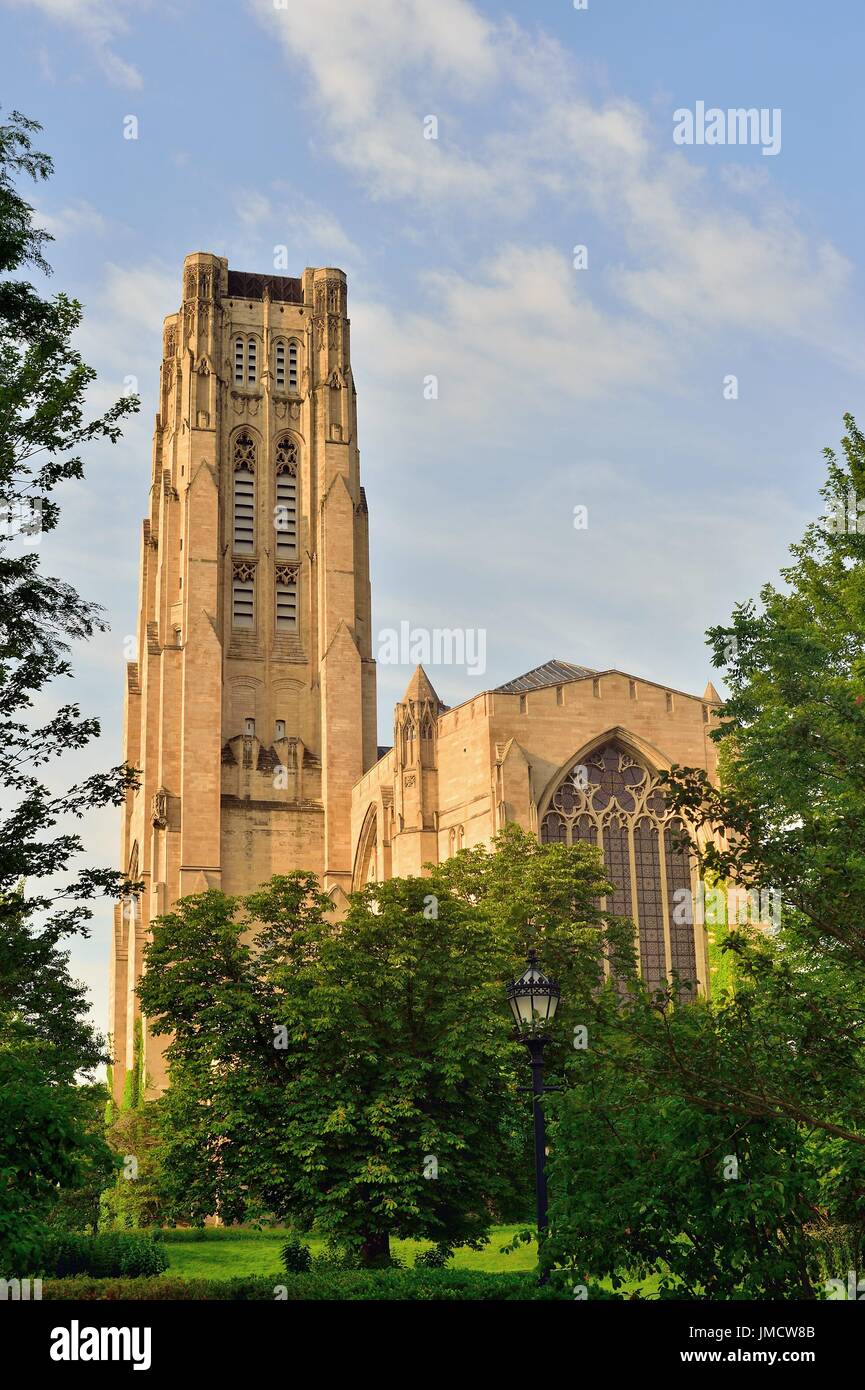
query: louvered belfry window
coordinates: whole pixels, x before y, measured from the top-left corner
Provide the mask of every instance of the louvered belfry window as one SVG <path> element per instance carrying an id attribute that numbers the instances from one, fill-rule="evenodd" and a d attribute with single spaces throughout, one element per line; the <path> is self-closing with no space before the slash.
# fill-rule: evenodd
<path id="1" fill-rule="evenodd" d="M 254 626 L 255 613 L 254 609 L 255 589 L 255 567 L 253 563 L 235 562 L 233 566 L 232 587 L 232 623 L 235 628 L 250 628 Z"/>
<path id="2" fill-rule="evenodd" d="M 277 443 L 275 469 L 275 504 L 274 521 L 276 540 L 276 554 L 281 557 L 296 557 L 298 553 L 298 451 L 296 441 L 285 437 Z"/>
<path id="3" fill-rule="evenodd" d="M 276 610 L 275 615 L 277 632 L 296 632 L 298 628 L 298 583 L 299 567 L 295 565 L 278 564 L 276 568 L 276 584 L 275 588 Z"/>
<path id="4" fill-rule="evenodd" d="M 235 437 L 233 458 L 234 468 L 233 523 L 233 549 L 235 553 L 252 553 L 255 548 L 255 484 L 256 450 L 255 441 L 248 432 L 242 431 Z"/>

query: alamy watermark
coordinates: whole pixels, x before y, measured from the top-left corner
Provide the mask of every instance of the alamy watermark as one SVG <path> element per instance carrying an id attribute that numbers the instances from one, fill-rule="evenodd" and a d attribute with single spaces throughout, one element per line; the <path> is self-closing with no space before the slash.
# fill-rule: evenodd
<path id="1" fill-rule="evenodd" d="M 483 675 L 486 670 L 486 630 L 469 628 L 429 629 L 412 627 L 408 621 L 402 621 L 398 629 L 383 629 L 378 635 L 378 662 L 382 665 L 464 666 L 469 675 Z"/>
<path id="2" fill-rule="evenodd" d="M 686 888 L 676 889 L 673 895 L 673 921 L 677 924 L 716 926 L 733 925 L 770 925 L 777 930 L 781 924 L 782 898 L 776 889 L 760 889 L 728 888 L 721 886 L 706 886 L 701 880 L 695 893 Z"/>
<path id="3" fill-rule="evenodd" d="M 697 101 L 693 111 L 688 108 L 679 108 L 673 114 L 673 141 L 678 145 L 760 145 L 764 156 L 775 156 L 781 151 L 781 108 L 731 108 L 726 110 L 714 107 L 707 108 L 704 101 Z"/>

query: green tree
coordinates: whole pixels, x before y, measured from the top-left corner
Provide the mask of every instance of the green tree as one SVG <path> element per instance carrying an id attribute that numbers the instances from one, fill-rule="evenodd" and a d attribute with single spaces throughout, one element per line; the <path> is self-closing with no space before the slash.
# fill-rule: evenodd
<path id="1" fill-rule="evenodd" d="M 809 1228 L 827 1220 L 825 1175 L 830 1169 L 827 1138 L 775 1111 L 770 1099 L 777 1079 L 777 1046 L 782 1035 L 793 1053 L 806 1041 L 797 1025 L 807 1020 L 790 1002 L 783 987 L 792 977 L 775 963 L 776 946 L 758 942 L 736 989 L 719 1000 L 682 1002 L 632 981 L 624 993 L 608 985 L 599 993 L 582 1047 L 568 1057 L 564 1093 L 551 1099 L 550 1236 L 544 1254 L 548 1265 L 567 1268 L 596 1295 L 600 1279 L 608 1279 L 619 1296 L 628 1296 L 626 1280 L 653 1278 L 656 1298 L 813 1298 L 819 1283 L 818 1251 Z M 743 1072 L 759 1075 L 764 1104 L 748 1112 L 730 1105 L 727 1095 L 738 1086 Z"/>
<path id="2" fill-rule="evenodd" d="M 840 458 L 827 448 L 826 511 L 791 549 L 793 563 L 782 571 L 783 588 L 765 584 L 759 600 L 739 603 L 730 623 L 709 630 L 715 665 L 724 669 L 729 692 L 713 735 L 721 750 L 722 784 L 715 788 L 697 771 L 675 767 L 668 778 L 668 795 L 706 840 L 697 856 L 702 870 L 759 893 L 775 893 L 781 919 L 776 938 L 783 951 L 774 969 L 784 975 L 784 995 L 803 1045 L 793 1052 L 782 1025 L 776 1031 L 771 1076 L 767 1079 L 744 1059 L 740 1075 L 728 1078 L 727 1102 L 740 1113 L 759 1116 L 768 1112 L 806 1123 L 850 1145 L 865 1145 L 865 852 L 862 835 L 865 811 L 865 518 L 859 515 L 856 498 L 865 498 L 865 439 L 849 415 Z M 734 928 L 723 943 L 743 964 L 750 948 Z M 769 1062 L 761 1050 L 761 1068 Z"/>
<path id="3" fill-rule="evenodd" d="M 807 527 L 778 586 L 766 584 L 758 602 L 738 604 L 730 623 L 710 629 L 708 640 L 730 691 L 713 736 L 720 745 L 722 780 L 715 788 L 699 770 L 674 768 L 667 779 L 667 798 L 702 835 L 695 856 L 703 875 L 760 894 L 781 912 L 770 935 L 733 924 L 718 933 L 717 949 L 736 964 L 709 1000 L 683 1007 L 674 984 L 652 996 L 635 980 L 617 998 L 608 990 L 590 1001 L 589 1050 L 570 1059 L 568 1091 L 550 1106 L 558 1115 L 551 1166 L 553 1236 L 548 1250 L 552 1261 L 593 1273 L 637 1266 L 658 1273 L 663 1296 L 811 1296 L 820 1288 L 813 1237 L 846 1226 L 848 1249 L 862 1249 L 865 1226 L 865 868 L 861 828 L 865 820 L 865 530 L 857 500 L 865 496 L 865 440 L 849 415 L 840 459 L 827 449 L 826 513 Z M 729 1152 L 738 1158 L 738 1180 L 721 1180 L 720 1165 Z"/>
<path id="4" fill-rule="evenodd" d="M 99 724 L 68 702 L 40 721 L 32 716 L 35 700 L 46 700 L 52 683 L 70 677 L 69 644 L 106 627 L 100 609 L 82 599 L 66 581 L 44 573 L 33 536 L 51 533 L 58 523 L 57 485 L 83 476 L 81 450 L 98 439 L 117 440 L 122 418 L 138 408 L 135 398 L 124 398 L 98 419 L 85 419 L 84 397 L 95 375 L 70 344 L 81 319 L 81 305 L 62 293 L 47 299 L 17 274 L 26 265 L 48 274 L 44 251 L 50 236 L 33 225 L 33 209 L 16 189 L 16 178 L 47 179 L 52 169 L 50 157 L 32 148 L 38 125 L 15 111 L 0 129 L 0 310 L 0 850 L 0 1260 L 0 1265 L 20 1266 L 34 1250 L 43 1219 L 59 1187 L 75 1186 L 104 1141 L 91 1130 L 88 1098 L 75 1081 L 105 1058 L 104 1045 L 86 1021 L 85 991 L 70 978 L 63 938 L 86 933 L 93 898 L 122 891 L 122 875 L 93 867 L 72 875 L 69 865 L 82 848 L 81 836 L 57 827 L 62 818 L 80 819 L 92 808 L 121 802 L 134 777 L 125 766 L 94 774 L 62 793 L 51 793 L 41 779 L 44 767 L 98 736 Z"/>
<path id="5" fill-rule="evenodd" d="M 490 1222 L 490 1203 L 506 1194 L 515 1141 L 514 1059 L 499 985 L 507 961 L 485 917 L 431 879 L 393 880 L 353 896 L 345 919 L 335 923 L 313 877 L 297 873 L 275 881 L 240 904 L 215 892 L 186 900 L 156 926 L 139 993 L 152 1026 L 175 1033 L 168 1050 L 172 1083 L 164 1102 L 163 1163 L 177 1204 L 199 1218 L 216 1208 L 227 1219 L 267 1212 L 310 1223 L 372 1264 L 389 1257 L 389 1237 L 424 1237 L 450 1247 L 484 1241 Z M 259 924 L 254 944 L 248 939 L 251 923 Z"/>
<path id="6" fill-rule="evenodd" d="M 527 946 L 543 935 L 549 963 L 590 991 L 600 975 L 601 916 L 593 902 L 607 885 L 597 850 L 543 845 L 511 826 L 491 851 L 476 849 L 429 871 L 429 877 L 376 884 L 353 896 L 346 917 L 337 923 L 312 874 L 290 874 L 240 902 L 213 892 L 183 901 L 156 925 L 139 991 L 151 1028 L 174 1034 L 168 1049 L 171 1084 L 160 1104 L 162 1178 L 170 1215 L 200 1220 L 217 1209 L 227 1221 L 270 1214 L 316 1225 L 336 1241 L 358 1249 L 368 1263 L 387 1256 L 391 1236 L 425 1237 L 445 1248 L 483 1240 L 493 1213 L 530 1210 L 529 1105 L 516 1089 L 526 1081 L 524 1060 L 512 1039 L 503 985 L 522 965 Z"/>

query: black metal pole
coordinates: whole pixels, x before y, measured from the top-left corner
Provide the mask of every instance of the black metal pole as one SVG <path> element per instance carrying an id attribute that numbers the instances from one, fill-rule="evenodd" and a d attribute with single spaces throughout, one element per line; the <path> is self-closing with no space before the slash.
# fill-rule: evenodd
<path id="1" fill-rule="evenodd" d="M 538 1252 L 540 1260 L 541 1245 L 547 1226 L 547 1191 L 545 1167 L 546 1150 L 545 1121 L 541 1100 L 544 1093 L 543 1074 L 543 1051 L 547 1038 L 526 1038 L 532 1072 L 532 1095 L 534 1131 L 536 1197 L 536 1211 L 538 1235 Z M 541 1272 L 540 1283 L 546 1283 L 546 1274 Z"/>

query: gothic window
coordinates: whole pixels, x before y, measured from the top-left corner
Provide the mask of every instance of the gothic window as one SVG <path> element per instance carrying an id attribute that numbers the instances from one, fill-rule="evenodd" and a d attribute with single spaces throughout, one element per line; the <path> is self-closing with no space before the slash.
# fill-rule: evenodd
<path id="1" fill-rule="evenodd" d="M 257 346 L 255 338 L 250 336 L 247 343 L 247 384 L 251 385 L 256 383 L 257 378 Z"/>
<path id="2" fill-rule="evenodd" d="M 407 716 L 402 727 L 402 760 L 404 765 L 408 765 L 414 761 L 414 753 L 415 731 L 413 722 L 411 716 Z"/>
<path id="3" fill-rule="evenodd" d="M 277 343 L 275 353 L 275 381 L 277 388 L 284 389 L 286 378 L 286 352 L 285 343 L 281 341 Z"/>
<path id="4" fill-rule="evenodd" d="M 420 741 L 421 761 L 422 765 L 430 767 L 434 765 L 435 757 L 435 728 L 433 718 L 428 715 L 421 720 Z"/>
<path id="5" fill-rule="evenodd" d="M 244 380 L 245 347 L 243 338 L 239 336 L 234 339 L 234 380 L 236 384 L 243 384 Z"/>
<path id="6" fill-rule="evenodd" d="M 298 555 L 297 472 L 297 446 L 294 440 L 285 437 L 277 443 L 275 471 L 276 475 L 276 503 L 274 517 L 276 537 L 276 554 L 281 557 L 293 557 Z"/>
<path id="7" fill-rule="evenodd" d="M 235 437 L 234 448 L 233 548 L 237 553 L 252 552 L 255 548 L 255 475 L 256 451 L 254 439 L 244 430 Z"/>
<path id="8" fill-rule="evenodd" d="M 232 589 L 232 623 L 235 628 L 253 628 L 254 622 L 255 565 L 236 562 L 233 566 Z"/>
<path id="9" fill-rule="evenodd" d="M 582 840 L 602 846 L 606 871 L 615 891 L 600 905 L 608 911 L 631 918 L 638 930 L 641 972 L 651 987 L 656 987 L 674 971 L 693 986 L 697 980 L 696 947 L 692 921 L 676 922 L 675 916 L 692 916 L 674 912 L 678 904 L 692 897 L 691 872 L 682 823 L 674 819 L 659 789 L 658 777 L 615 738 L 571 767 L 556 788 L 540 824 L 541 842 L 569 844 Z"/>
<path id="10" fill-rule="evenodd" d="M 296 393 L 299 388 L 299 348 L 297 342 L 291 341 L 289 345 L 288 362 L 288 383 L 290 391 Z"/>
<path id="11" fill-rule="evenodd" d="M 276 585 L 275 589 L 276 607 L 276 630 L 283 632 L 296 632 L 298 628 L 298 565 L 276 565 Z"/>

